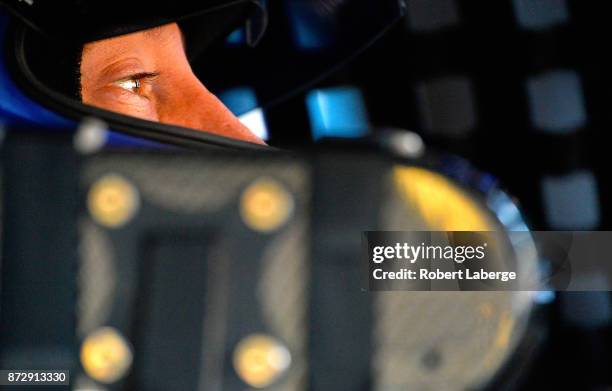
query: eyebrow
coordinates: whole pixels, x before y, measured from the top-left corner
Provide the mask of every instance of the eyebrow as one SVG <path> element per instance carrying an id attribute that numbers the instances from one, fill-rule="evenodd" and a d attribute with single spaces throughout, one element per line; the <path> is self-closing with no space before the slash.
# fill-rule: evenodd
<path id="1" fill-rule="evenodd" d="M 134 56 L 129 58 L 120 58 L 116 60 L 109 60 L 106 65 L 100 70 L 98 74 L 96 83 L 105 83 L 109 81 L 107 80 L 116 79 L 118 70 L 130 75 L 134 74 L 139 74 L 143 72 L 136 72 L 128 71 L 132 68 L 135 69 L 139 69 L 140 60 Z"/>

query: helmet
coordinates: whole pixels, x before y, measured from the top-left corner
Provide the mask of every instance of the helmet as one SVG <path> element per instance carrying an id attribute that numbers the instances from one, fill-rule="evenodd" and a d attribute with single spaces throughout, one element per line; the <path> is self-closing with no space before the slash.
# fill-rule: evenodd
<path id="1" fill-rule="evenodd" d="M 195 74 L 217 93 L 246 84 L 255 90 L 258 99 L 231 109 L 238 115 L 257 107 L 269 107 L 312 83 L 337 67 L 374 41 L 402 15 L 403 8 L 401 0 L 371 1 L 331 0 L 290 0 L 275 3 L 274 7 L 267 8 L 262 0 L 207 0 L 195 2 L 177 0 L 170 3 L 158 4 L 139 0 L 127 2 L 89 0 L 57 0 L 52 3 L 29 0 L 0 0 L 1 4 L 14 16 L 11 23 L 7 15 L 0 14 L 0 43 L 3 47 L 0 65 L 0 114 L 6 123 L 8 118 L 41 122 L 48 126 L 67 126 L 67 120 L 91 116 L 103 118 L 112 128 L 128 135 L 181 144 L 211 144 L 225 146 L 244 147 L 246 143 L 190 129 L 135 119 L 84 105 L 74 99 L 76 88 L 75 68 L 83 43 L 143 30 L 177 21 L 186 38 L 186 49 Z M 287 25 L 293 34 L 285 48 L 279 48 L 277 38 L 285 33 Z"/>

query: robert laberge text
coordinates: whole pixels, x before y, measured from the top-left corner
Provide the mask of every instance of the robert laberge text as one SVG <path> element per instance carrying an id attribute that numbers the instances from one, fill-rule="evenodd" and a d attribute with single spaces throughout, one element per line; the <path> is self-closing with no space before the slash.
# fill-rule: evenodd
<path id="1" fill-rule="evenodd" d="M 430 270 L 422 268 L 417 271 L 413 270 L 403 269 L 396 271 L 384 271 L 380 268 L 373 270 L 373 277 L 377 280 L 465 280 L 496 280 L 504 282 L 516 279 L 516 272 L 511 272 L 487 271 L 481 268 L 473 271 L 470 269 L 444 272 L 438 269 Z"/>

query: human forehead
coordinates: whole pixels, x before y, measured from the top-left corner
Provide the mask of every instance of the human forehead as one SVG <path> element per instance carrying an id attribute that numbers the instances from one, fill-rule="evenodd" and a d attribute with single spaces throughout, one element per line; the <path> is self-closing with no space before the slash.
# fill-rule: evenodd
<path id="1" fill-rule="evenodd" d="M 143 49 L 143 44 L 153 44 L 158 47 L 166 45 L 179 43 L 183 44 L 184 39 L 181 31 L 176 23 L 172 23 L 161 26 L 141 31 L 89 43 L 84 45 L 83 50 L 83 56 L 94 57 L 114 57 L 129 53 Z"/>

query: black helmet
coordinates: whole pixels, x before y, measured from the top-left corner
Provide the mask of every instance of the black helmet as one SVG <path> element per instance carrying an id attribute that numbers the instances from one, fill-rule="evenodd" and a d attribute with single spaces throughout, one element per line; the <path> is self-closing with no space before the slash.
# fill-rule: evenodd
<path id="1" fill-rule="evenodd" d="M 216 93 L 239 84 L 252 86 L 257 92 L 259 106 L 266 107 L 302 88 L 353 56 L 377 38 L 403 14 L 403 0 L 287 0 L 270 4 L 277 13 L 269 16 L 263 0 L 215 0 L 156 2 L 137 0 L 122 1 L 112 0 L 0 0 L 22 23 L 15 23 L 8 36 L 9 61 L 14 60 L 12 69 L 22 87 L 44 105 L 69 117 L 78 118 L 87 115 L 102 117 L 115 129 L 135 135 L 168 141 L 200 140 L 220 145 L 243 145 L 238 141 L 178 127 L 151 123 L 84 106 L 73 99 L 78 91 L 77 66 L 84 43 L 138 31 L 177 21 L 186 37 L 187 51 L 195 74 Z M 278 48 L 278 41 L 267 37 L 286 33 L 279 26 L 291 25 L 296 37 L 286 37 L 287 45 Z M 238 30 L 242 33 L 242 45 L 225 45 L 223 38 Z M 207 50 L 215 55 L 202 55 Z M 315 30 L 323 35 L 312 35 Z"/>
<path id="2" fill-rule="evenodd" d="M 139 0 L 122 1 L 114 0 L 56 0 L 52 2 L 35 0 L 1 0 L 7 9 L 21 19 L 27 25 L 47 37 L 80 44 L 146 29 L 172 22 L 193 21 L 199 26 L 199 37 L 209 42 L 232 31 L 236 26 L 243 23 L 259 37 L 265 24 L 265 11 L 259 0 L 212 0 L 155 2 Z"/>

